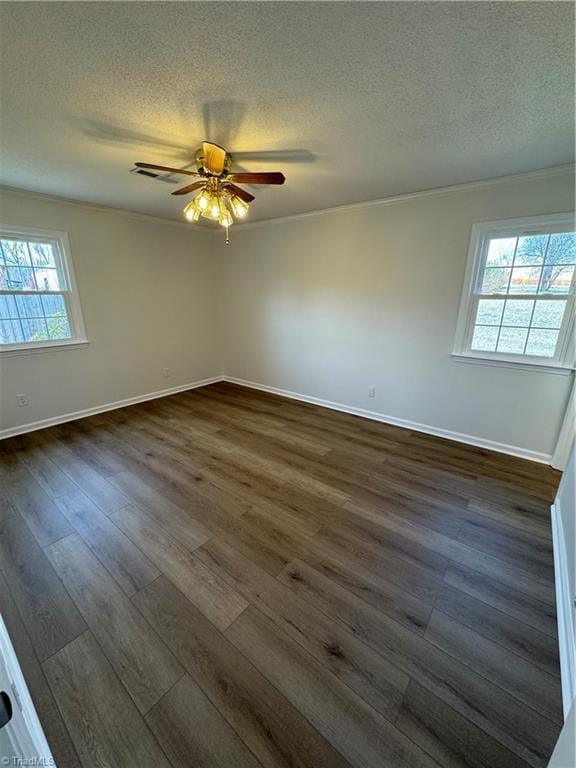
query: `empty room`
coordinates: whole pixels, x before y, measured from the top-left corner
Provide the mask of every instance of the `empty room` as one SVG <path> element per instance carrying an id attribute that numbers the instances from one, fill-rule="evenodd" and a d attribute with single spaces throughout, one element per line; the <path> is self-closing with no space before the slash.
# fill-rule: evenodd
<path id="1" fill-rule="evenodd" d="M 190 2 L 0 2 L 0 765 L 70 768 L 576 768 L 575 156 L 575 5 L 564 1 Z"/>

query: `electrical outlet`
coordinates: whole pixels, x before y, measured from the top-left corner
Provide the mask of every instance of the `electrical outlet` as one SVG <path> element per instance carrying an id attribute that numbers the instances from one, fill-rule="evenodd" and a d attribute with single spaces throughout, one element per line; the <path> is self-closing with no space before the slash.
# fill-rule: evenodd
<path id="1" fill-rule="evenodd" d="M 166 378 L 170 378 L 171 376 L 171 370 L 169 367 L 165 367 L 164 369 L 163 367 L 163 376 Z"/>
<path id="2" fill-rule="evenodd" d="M 16 397 L 17 401 L 17 405 L 20 407 L 28 406 L 29 404 L 29 400 L 27 395 L 25 394 L 17 394 Z"/>
<path id="3" fill-rule="evenodd" d="M 371 398 L 375 398 L 376 390 L 374 386 L 370 386 L 368 389 L 368 397 Z"/>

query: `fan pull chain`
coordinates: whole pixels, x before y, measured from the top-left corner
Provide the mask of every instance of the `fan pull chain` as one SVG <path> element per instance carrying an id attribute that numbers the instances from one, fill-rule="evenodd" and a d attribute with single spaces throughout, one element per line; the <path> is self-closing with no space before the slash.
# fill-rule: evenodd
<path id="1" fill-rule="evenodd" d="M 229 231 L 229 226 L 227 225 L 226 224 L 225 229 L 226 235 L 225 244 L 228 245 L 230 244 Z"/>

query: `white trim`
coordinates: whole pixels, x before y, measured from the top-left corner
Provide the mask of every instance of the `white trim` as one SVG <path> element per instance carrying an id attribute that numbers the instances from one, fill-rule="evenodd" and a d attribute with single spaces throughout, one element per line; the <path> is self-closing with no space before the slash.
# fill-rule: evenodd
<path id="1" fill-rule="evenodd" d="M 575 164 L 564 164 L 555 166 L 488 179 L 484 179 L 418 191 L 361 202 L 353 203 L 251 222 L 245 221 L 236 223 L 234 229 L 237 233 L 247 229 L 285 222 L 295 221 L 323 215 L 406 202 L 437 196 L 451 195 L 500 184 L 529 182 L 533 180 L 556 177 L 575 173 Z M 134 218 L 146 220 L 153 220 L 216 235 L 222 234 L 220 228 L 214 228 L 207 225 L 199 225 L 166 217 L 129 210 L 86 201 L 82 201 L 62 196 L 14 187 L 0 185 L 0 192 L 4 190 L 13 194 L 74 205 L 85 208 L 125 215 Z"/>
<path id="2" fill-rule="evenodd" d="M 201 387 L 224 380 L 222 376 L 216 376 L 166 389 L 96 406 L 78 411 L 72 412 L 6 429 L 0 431 L 0 440 L 42 429 L 116 409 L 164 397 L 184 391 Z"/>
<path id="3" fill-rule="evenodd" d="M 575 212 L 570 211 L 561 213 L 477 223 L 472 225 L 455 335 L 454 349 L 452 355 L 453 359 L 463 358 L 494 363 L 501 361 L 515 367 L 537 370 L 547 367 L 570 371 L 574 366 L 573 344 L 574 300 L 574 277 L 569 293 L 555 296 L 544 294 L 529 294 L 530 299 L 544 299 L 565 300 L 567 304 L 559 334 L 554 358 L 547 358 L 525 355 L 514 355 L 495 352 L 476 352 L 471 350 L 471 346 L 478 301 L 482 297 L 479 291 L 479 286 L 486 260 L 488 245 L 491 238 L 505 236 L 517 237 L 527 234 L 554 233 L 574 230 L 575 222 Z M 494 294 L 488 298 L 515 300 L 528 297 L 521 295 Z"/>
<path id="4" fill-rule="evenodd" d="M 76 349 L 82 349 L 88 347 L 90 342 L 86 339 L 74 339 L 69 341 L 65 340 L 61 341 L 51 341 L 26 344 L 19 344 L 0 346 L 0 354 L 1 358 L 22 355 Z"/>
<path id="5" fill-rule="evenodd" d="M 73 336 L 69 339 L 58 341 L 52 341 L 48 340 L 44 342 L 0 345 L 0 357 L 47 350 L 51 347 L 59 347 L 67 345 L 84 345 L 88 343 L 82 311 L 81 302 L 75 275 L 74 265 L 67 232 L 41 228 L 16 226 L 0 222 L 0 237 L 4 235 L 17 237 L 27 241 L 39 240 L 53 243 L 55 247 L 55 257 L 59 278 L 63 280 L 64 284 L 59 291 L 28 291 L 25 295 L 41 295 L 45 293 L 57 294 L 62 296 L 66 306 L 68 322 Z M 2 291 L 11 295 L 18 295 L 13 291 Z"/>
<path id="6" fill-rule="evenodd" d="M 376 421 L 385 423 L 470 445 L 541 463 L 550 464 L 551 455 L 526 449 L 442 428 L 376 412 L 314 397 L 229 376 L 225 376 L 221 379 L 227 382 L 327 408 Z"/>
<path id="7" fill-rule="evenodd" d="M 509 455 L 541 463 L 550 464 L 550 455 L 446 429 L 326 400 L 229 376 L 221 375 L 175 387 L 77 411 L 7 429 L 0 430 L 0 440 L 108 411 L 147 401 L 164 397 L 169 395 L 223 381 L 285 397 L 376 421 L 393 425 Z"/>
<path id="8" fill-rule="evenodd" d="M 566 367 L 554 364 L 536 363 L 528 361 L 519 361 L 503 355 L 502 358 L 486 358 L 481 355 L 470 352 L 465 354 L 451 353 L 451 357 L 455 362 L 477 364 L 520 370 L 528 369 L 537 372 L 559 375 L 564 376 L 568 376 L 575 370 L 571 367 Z"/>
<path id="9" fill-rule="evenodd" d="M 13 688 L 10 693 L 14 694 L 14 687 L 19 701 L 15 701 L 15 696 L 11 695 L 12 704 L 14 711 L 20 704 L 23 722 L 14 716 L 14 721 L 18 722 L 19 726 L 14 734 L 18 743 L 25 748 L 29 746 L 31 750 L 29 754 L 16 755 L 23 758 L 25 766 L 25 758 L 42 758 L 45 765 L 56 765 L 34 706 L 7 629 L 0 614 L 0 664 L 5 663 L 6 672 Z M 28 744 L 31 739 L 32 744 Z"/>
<path id="10" fill-rule="evenodd" d="M 566 468 L 571 448 L 576 439 L 576 385 L 573 380 L 570 396 L 567 403 L 563 421 L 552 458 L 551 465 L 562 472 Z"/>
<path id="11" fill-rule="evenodd" d="M 360 202 L 342 205 L 300 213 L 283 216 L 252 222 L 244 221 L 235 225 L 235 229 L 239 232 L 245 230 L 272 224 L 302 220 L 318 216 L 402 203 L 433 197 L 456 194 L 500 184 L 529 182 L 534 180 L 574 174 L 576 166 L 572 163 L 555 166 L 521 173 L 445 186 Z"/>
<path id="12" fill-rule="evenodd" d="M 121 215 L 134 219 L 174 225 L 183 228 L 206 232 L 214 231 L 206 225 L 199 225 L 192 222 L 150 214 L 87 201 L 82 201 L 77 199 L 15 187 L 4 185 L 0 185 L 0 193 L 4 191 L 11 194 L 43 201 L 61 203 L 90 210 L 94 210 L 117 215 Z M 221 229 L 215 231 L 221 232 Z"/>
<path id="13" fill-rule="evenodd" d="M 567 561 L 567 548 L 569 544 L 565 538 L 558 496 L 551 508 L 551 515 L 557 612 L 558 634 L 562 690 L 563 710 L 565 719 L 576 696 L 576 643 L 572 618 L 573 607 L 570 589 Z"/>

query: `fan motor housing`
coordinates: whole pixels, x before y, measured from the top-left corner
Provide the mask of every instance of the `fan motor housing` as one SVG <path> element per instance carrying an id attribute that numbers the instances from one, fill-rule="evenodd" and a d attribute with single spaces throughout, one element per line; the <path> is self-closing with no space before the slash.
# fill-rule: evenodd
<path id="1" fill-rule="evenodd" d="M 199 172 L 204 175 L 212 176 L 215 174 L 212 174 L 205 169 L 203 163 L 204 157 L 202 148 L 195 151 L 195 161 Z M 227 175 L 230 170 L 232 162 L 232 156 L 230 153 L 226 152 L 224 163 L 224 169 L 222 173 L 217 176 Z"/>

